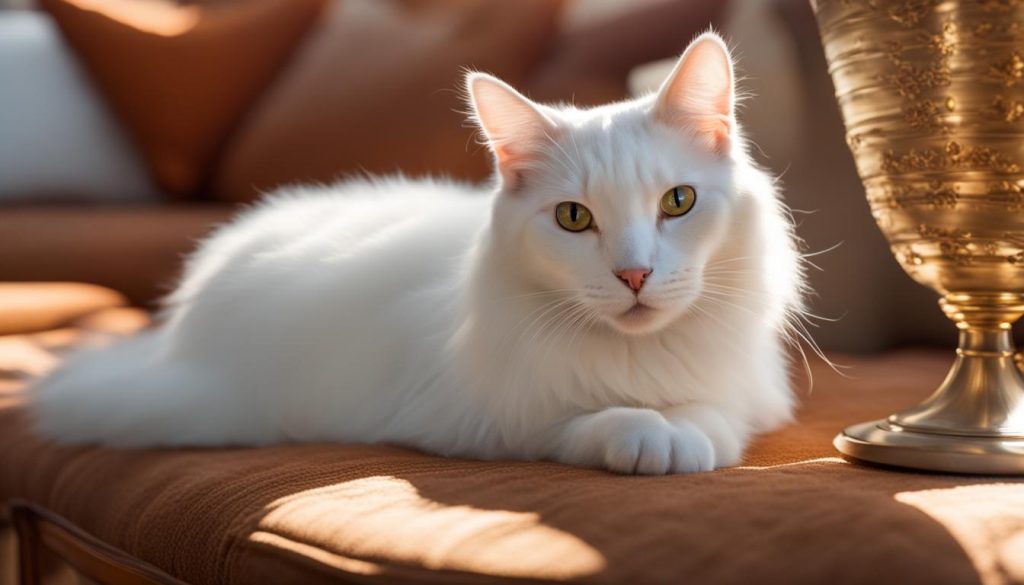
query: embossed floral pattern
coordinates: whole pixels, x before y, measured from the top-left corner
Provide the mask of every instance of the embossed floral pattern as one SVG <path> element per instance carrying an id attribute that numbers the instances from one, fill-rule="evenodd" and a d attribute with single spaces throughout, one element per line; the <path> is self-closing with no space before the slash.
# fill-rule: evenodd
<path id="1" fill-rule="evenodd" d="M 847 141 L 858 162 L 874 217 L 891 242 L 893 254 L 907 270 L 929 284 L 945 271 L 921 270 L 932 265 L 979 268 L 996 265 L 1024 269 L 1024 48 L 1024 0 L 818 0 L 832 72 L 841 93 L 840 104 L 849 123 Z"/>

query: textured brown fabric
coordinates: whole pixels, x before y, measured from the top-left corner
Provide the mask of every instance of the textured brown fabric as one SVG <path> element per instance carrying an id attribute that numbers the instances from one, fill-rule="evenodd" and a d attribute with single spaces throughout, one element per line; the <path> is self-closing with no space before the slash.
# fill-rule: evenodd
<path id="1" fill-rule="evenodd" d="M 65 37 L 76 51 L 142 151 L 158 184 L 171 194 L 180 197 L 191 195 L 200 185 L 223 140 L 255 98 L 264 89 L 315 20 L 323 0 L 253 0 L 245 2 L 221 2 L 185 7 L 165 0 L 40 0 L 40 4 L 54 16 Z"/>
<path id="2" fill-rule="evenodd" d="M 1024 485 L 1012 480 L 898 472 L 846 463 L 836 457 L 829 441 L 844 424 L 881 415 L 923 397 L 943 377 L 950 353 L 909 351 L 868 358 L 840 358 L 849 368 L 845 379 L 816 362 L 814 392 L 804 392 L 798 424 L 759 439 L 740 468 L 696 475 L 658 478 L 628 477 L 548 463 L 470 461 L 439 458 L 393 447 L 346 445 L 298 445 L 259 449 L 118 450 L 56 446 L 30 433 L 19 382 L 0 380 L 0 498 L 26 497 L 64 516 L 93 535 L 190 583 L 329 583 L 341 579 L 358 583 L 474 583 L 569 580 L 588 583 L 985 584 L 1024 583 Z M 123 332 L 141 325 L 138 314 L 113 310 L 73 330 L 88 340 L 111 327 Z M 59 351 L 59 342 L 42 343 L 43 335 L 0 338 L 0 355 L 8 354 L 12 343 L 38 347 L 40 357 Z M 43 363 L 23 369 L 37 372 Z"/>
<path id="3" fill-rule="evenodd" d="M 561 2 L 554 0 L 419 0 L 348 0 L 331 3 L 322 25 L 310 36 L 301 53 L 258 106 L 228 148 L 214 182 L 214 195 L 225 200 L 250 201 L 261 192 L 289 182 L 329 182 L 346 173 L 390 173 L 400 171 L 412 175 L 432 173 L 475 179 L 486 177 L 489 162 L 487 152 L 473 141 L 473 132 L 464 126 L 464 105 L 459 91 L 465 67 L 493 72 L 518 85 L 544 54 L 554 36 Z"/>
<path id="4" fill-rule="evenodd" d="M 155 299 L 171 290 L 182 268 L 182 260 L 213 227 L 231 217 L 236 211 L 232 206 L 213 204 L 176 204 L 160 207 L 91 207 L 87 206 L 21 207 L 0 210 L 0 281 L 40 281 L 71 280 L 99 284 L 116 290 L 138 305 L 153 306 Z"/>

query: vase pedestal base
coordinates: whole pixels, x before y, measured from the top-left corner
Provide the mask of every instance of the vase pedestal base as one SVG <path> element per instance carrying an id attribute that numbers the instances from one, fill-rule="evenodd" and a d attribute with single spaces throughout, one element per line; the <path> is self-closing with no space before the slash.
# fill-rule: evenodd
<path id="1" fill-rule="evenodd" d="M 990 475 L 1024 475 L 1024 437 L 986 437 L 954 435 L 906 430 L 882 419 L 848 427 L 834 439 L 833 444 L 843 455 L 857 460 L 884 465 L 940 472 Z"/>

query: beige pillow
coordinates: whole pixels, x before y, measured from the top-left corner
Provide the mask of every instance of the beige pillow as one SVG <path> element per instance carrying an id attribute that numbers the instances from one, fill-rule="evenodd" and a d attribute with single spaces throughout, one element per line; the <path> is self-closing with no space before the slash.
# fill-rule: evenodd
<path id="1" fill-rule="evenodd" d="M 460 86 L 464 68 L 486 70 L 518 84 L 543 56 L 556 30 L 561 3 L 548 0 L 343 0 L 331 3 L 323 23 L 272 89 L 262 99 L 228 149 L 213 182 L 215 197 L 235 201 L 250 201 L 261 192 L 286 183 L 333 180 L 347 173 L 402 171 L 409 174 L 447 174 L 461 178 L 478 179 L 488 175 L 489 155 L 473 141 L 474 132 L 465 126 Z"/>

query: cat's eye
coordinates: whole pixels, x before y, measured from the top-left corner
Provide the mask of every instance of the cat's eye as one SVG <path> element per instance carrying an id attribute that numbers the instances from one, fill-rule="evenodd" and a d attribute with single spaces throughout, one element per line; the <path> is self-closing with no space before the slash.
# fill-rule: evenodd
<path id="1" fill-rule="evenodd" d="M 693 187 L 686 185 L 682 185 L 673 188 L 665 192 L 662 196 L 660 202 L 660 209 L 666 215 L 672 217 L 676 217 L 684 215 L 690 211 L 694 206 L 696 202 L 696 192 Z"/>
<path id="2" fill-rule="evenodd" d="M 592 221 L 592 215 L 589 209 L 583 205 L 575 202 L 563 202 L 558 204 L 555 210 L 555 217 L 558 224 L 563 228 L 572 232 L 581 232 L 591 227 Z"/>

